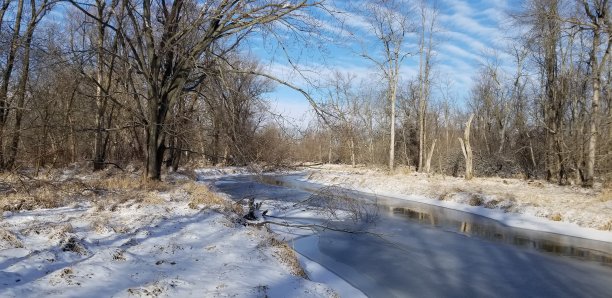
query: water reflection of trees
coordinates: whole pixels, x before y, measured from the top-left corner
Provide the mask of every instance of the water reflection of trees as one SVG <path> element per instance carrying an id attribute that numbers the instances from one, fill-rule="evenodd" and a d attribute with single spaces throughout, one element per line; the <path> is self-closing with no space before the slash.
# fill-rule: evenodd
<path id="1" fill-rule="evenodd" d="M 454 220 L 441 218 L 433 214 L 416 209 L 401 207 L 389 206 L 390 212 L 394 215 L 399 215 L 420 223 L 435 226 L 444 225 L 445 229 L 449 227 L 453 230 L 471 236 L 475 236 L 489 240 L 506 244 L 553 254 L 563 256 L 567 256 L 584 260 L 597 262 L 608 266 L 612 266 L 612 255 L 605 252 L 563 244 L 553 241 L 545 239 L 534 239 L 526 235 L 519 234 L 513 231 L 504 231 L 499 227 L 492 225 L 482 224 L 471 221 Z"/>

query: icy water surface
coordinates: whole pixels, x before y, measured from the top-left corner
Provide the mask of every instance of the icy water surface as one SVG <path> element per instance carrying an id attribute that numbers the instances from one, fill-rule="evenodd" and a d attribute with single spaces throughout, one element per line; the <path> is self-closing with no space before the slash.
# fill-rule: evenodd
<path id="1" fill-rule="evenodd" d="M 380 219 L 367 227 L 368 234 L 350 234 L 327 231 L 314 236 L 301 238 L 293 243 L 298 252 L 331 270 L 371 297 L 602 297 L 611 297 L 612 289 L 612 244 L 608 243 L 554 234 L 507 227 L 496 221 L 476 215 L 436 206 L 379 196 L 375 197 L 380 207 Z M 222 178 L 215 181 L 216 186 L 236 199 L 249 195 L 264 199 L 297 202 L 305 199 L 322 186 L 298 181 L 299 176 L 243 176 Z M 373 200 L 372 195 L 354 192 L 355 199 Z M 288 220 L 301 221 L 296 218 Z"/>

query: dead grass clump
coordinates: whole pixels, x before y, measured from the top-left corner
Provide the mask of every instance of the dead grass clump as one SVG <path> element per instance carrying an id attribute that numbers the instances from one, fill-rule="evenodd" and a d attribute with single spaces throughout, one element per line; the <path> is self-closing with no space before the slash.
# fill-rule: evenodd
<path id="1" fill-rule="evenodd" d="M 115 261 L 125 261 L 126 259 L 125 255 L 123 250 L 118 249 L 113 255 L 112 258 Z"/>
<path id="2" fill-rule="evenodd" d="M 164 203 L 165 201 L 163 197 L 161 197 L 159 193 L 155 192 L 146 192 L 142 198 L 142 202 L 148 204 L 154 205 L 158 205 Z"/>
<path id="3" fill-rule="evenodd" d="M 61 224 L 51 227 L 50 232 L 49 230 L 50 239 L 58 239 L 66 238 L 69 234 L 74 233 L 74 229 L 72 225 L 69 223 L 63 223 L 65 224 Z"/>
<path id="4" fill-rule="evenodd" d="M 161 181 L 152 181 L 144 180 L 140 177 L 128 174 L 119 174 L 109 177 L 100 179 L 90 182 L 92 188 L 118 192 L 122 192 L 138 190 L 164 192 L 171 190 L 173 186 L 167 182 Z"/>
<path id="5" fill-rule="evenodd" d="M 599 195 L 599 200 L 602 202 L 606 202 L 612 200 L 612 185 L 611 188 L 604 188 Z"/>
<path id="6" fill-rule="evenodd" d="M 94 231 L 95 233 L 100 234 L 106 234 L 112 231 L 112 230 L 109 226 L 109 219 L 106 217 L 102 217 L 95 220 L 90 223 L 90 229 Z"/>
<path id="7" fill-rule="evenodd" d="M 484 199 L 482 195 L 480 194 L 471 194 L 468 203 L 470 206 L 480 206 L 484 204 Z"/>
<path id="8" fill-rule="evenodd" d="M 231 210 L 232 212 L 241 216 L 245 213 L 244 208 L 241 204 L 236 203 L 231 205 Z"/>
<path id="9" fill-rule="evenodd" d="M 64 206 L 74 201 L 76 197 L 80 197 L 89 186 L 81 180 L 76 178 L 72 178 L 61 180 L 49 180 L 14 174 L 11 176 L 4 177 L 2 187 L 10 190 L 4 193 L 7 195 L 0 201 L 0 209 L 7 211 L 11 211 L 30 210 L 40 208 L 55 208 Z"/>
<path id="10" fill-rule="evenodd" d="M 414 168 L 409 166 L 397 166 L 394 171 L 393 174 L 400 175 L 404 175 L 404 176 L 412 174 L 414 172 Z"/>
<path id="11" fill-rule="evenodd" d="M 484 203 L 484 207 L 486 208 L 493 209 L 497 207 L 500 202 L 499 200 L 493 199 L 494 200 L 490 200 Z"/>
<path id="12" fill-rule="evenodd" d="M 554 213 L 556 214 L 553 214 L 548 217 L 550 220 L 557 221 L 561 221 L 562 219 L 562 215 L 558 213 Z"/>
<path id="13" fill-rule="evenodd" d="M 189 197 L 189 201 L 188 206 L 192 209 L 199 209 L 199 206 L 203 206 L 207 207 L 219 205 L 225 206 L 229 203 L 220 196 L 209 190 L 207 186 L 194 182 L 187 182 L 180 187 L 187 192 Z"/>
<path id="14" fill-rule="evenodd" d="M 0 249 L 17 248 L 24 248 L 23 243 L 19 240 L 15 234 L 8 230 L 0 228 Z"/>
<path id="15" fill-rule="evenodd" d="M 304 269 L 300 263 L 293 249 L 285 242 L 277 239 L 271 236 L 260 244 L 262 246 L 267 246 L 275 248 L 275 257 L 280 260 L 283 264 L 287 265 L 293 275 L 308 279 L 308 276 Z"/>
<path id="16" fill-rule="evenodd" d="M 446 191 L 448 192 L 444 192 L 437 196 L 438 198 L 438 200 L 444 201 L 449 200 L 458 193 L 451 191 Z"/>
<path id="17" fill-rule="evenodd" d="M 68 267 L 61 270 L 60 273 L 59 277 L 65 279 L 70 279 L 75 277 L 73 269 Z"/>
<path id="18" fill-rule="evenodd" d="M 612 220 L 609 221 L 598 229 L 602 230 L 607 231 L 612 231 Z"/>
<path id="19" fill-rule="evenodd" d="M 48 189 L 41 189 L 28 193 L 14 193 L 10 194 L 0 201 L 0 209 L 3 211 L 9 211 L 13 212 L 23 210 L 32 210 L 38 208 L 57 208 L 66 205 L 70 200 L 59 193 Z"/>
<path id="20" fill-rule="evenodd" d="M 81 242 L 81 241 L 74 236 L 72 236 L 67 239 L 60 241 L 60 243 L 62 251 L 68 252 L 73 252 L 77 253 L 81 255 L 87 255 L 88 253 L 87 249 L 85 247 Z"/>
<path id="21" fill-rule="evenodd" d="M 136 190 L 140 189 L 142 184 L 140 179 L 132 178 L 134 177 L 120 176 L 112 177 L 101 179 L 96 180 L 91 182 L 91 186 L 96 189 L 111 190 L 117 191 L 122 190 Z"/>
<path id="22" fill-rule="evenodd" d="M 129 227 L 128 227 L 124 225 L 116 225 L 112 227 L 112 229 L 115 233 L 124 234 L 129 233 L 130 231 Z"/>

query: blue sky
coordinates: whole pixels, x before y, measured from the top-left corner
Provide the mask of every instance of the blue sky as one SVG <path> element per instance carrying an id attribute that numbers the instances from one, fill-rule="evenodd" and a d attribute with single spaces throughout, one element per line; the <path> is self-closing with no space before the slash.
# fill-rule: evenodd
<path id="1" fill-rule="evenodd" d="M 481 65 L 491 58 L 494 53 L 503 61 L 502 68 L 510 67 L 511 59 L 505 52 L 508 43 L 506 30 L 501 28 L 507 28 L 506 11 L 521 3 L 517 0 L 437 0 L 439 32 L 436 33 L 437 39 L 434 70 L 437 77 L 452 82 L 450 94 L 460 103 L 468 96 L 473 77 Z M 375 38 L 367 32 L 367 24 L 361 15 L 352 13 L 345 9 L 350 1 L 336 1 L 328 2 L 338 13 L 343 24 L 324 18 L 318 18 L 318 26 L 323 34 L 319 38 L 309 37 L 304 39 L 309 43 L 305 46 L 303 41 L 293 41 L 291 33 L 285 32 L 280 34 L 286 43 L 285 49 L 293 64 L 315 83 L 319 78 L 324 78 L 335 70 L 351 73 L 358 79 L 372 80 L 378 78 L 377 70 L 374 65 L 358 55 L 363 47 L 377 46 Z M 290 65 L 282 48 L 257 41 L 251 45 L 251 53 L 263 60 L 262 64 L 267 71 L 302 86 L 308 86 L 303 78 L 295 72 Z M 305 98 L 297 92 L 285 87 L 278 86 L 275 91 L 267 96 L 276 112 L 295 118 L 299 122 L 303 122 L 309 106 Z M 414 77 L 418 69 L 418 55 L 406 58 L 401 71 L 403 79 Z M 413 51 L 417 41 L 415 36 L 410 36 L 406 42 L 406 51 Z M 415 11 L 414 20 L 418 22 L 418 15 Z"/>

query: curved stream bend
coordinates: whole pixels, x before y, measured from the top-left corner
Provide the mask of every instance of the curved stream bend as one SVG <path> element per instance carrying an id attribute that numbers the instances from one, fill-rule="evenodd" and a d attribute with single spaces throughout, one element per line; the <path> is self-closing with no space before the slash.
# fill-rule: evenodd
<path id="1" fill-rule="evenodd" d="M 367 228 L 370 233 L 385 235 L 381 238 L 369 233 L 355 235 L 329 231 L 296 240 L 293 245 L 299 253 L 324 266 L 372 297 L 440 296 L 465 297 L 483 296 L 510 297 L 524 296 L 539 297 L 608 297 L 612 290 L 612 244 L 573 237 L 508 227 L 490 219 L 463 212 L 420 203 L 384 197 L 377 197 L 381 210 L 379 220 Z M 239 176 L 225 177 L 212 180 L 218 189 L 236 199 L 249 195 L 285 202 L 298 202 L 307 198 L 321 186 L 299 181 L 299 175 L 281 176 Z M 372 199 L 372 195 L 354 192 L 356 198 Z"/>

